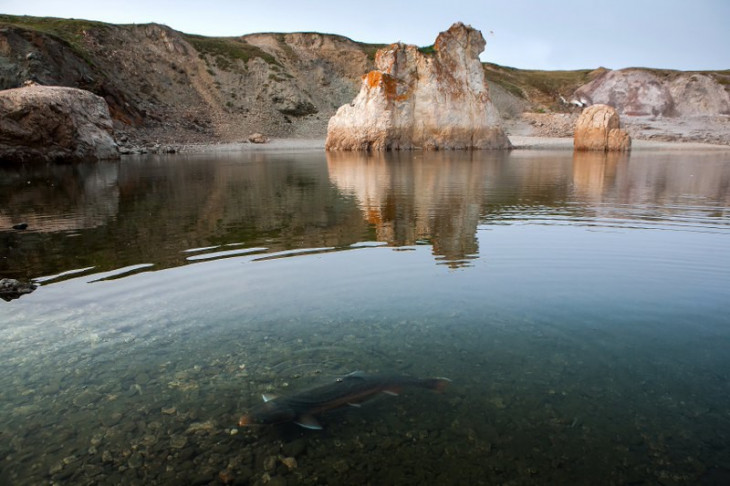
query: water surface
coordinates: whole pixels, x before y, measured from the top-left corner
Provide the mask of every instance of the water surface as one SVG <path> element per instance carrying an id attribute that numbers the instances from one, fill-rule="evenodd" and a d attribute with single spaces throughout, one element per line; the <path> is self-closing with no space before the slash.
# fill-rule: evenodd
<path id="1" fill-rule="evenodd" d="M 309 152 L 127 158 L 118 163 L 2 169 L 0 178 L 0 277 L 33 279 L 42 285 L 33 293 L 0 305 L 0 481 L 4 484 L 540 484 L 725 484 L 730 478 L 730 316 L 730 153 L 633 153 L 630 157 L 515 150 L 511 153 L 405 153 L 374 156 Z M 258 402 L 261 393 L 290 393 L 356 371 L 449 377 L 453 382 L 443 395 L 416 389 L 322 416 L 323 432 L 295 427 L 237 428 L 238 416 Z M 19 221 L 30 224 L 26 232 L 8 229 Z"/>

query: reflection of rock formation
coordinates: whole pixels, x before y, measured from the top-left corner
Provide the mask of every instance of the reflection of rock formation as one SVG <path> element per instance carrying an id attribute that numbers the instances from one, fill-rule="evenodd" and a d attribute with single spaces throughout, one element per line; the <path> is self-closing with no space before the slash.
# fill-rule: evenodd
<path id="1" fill-rule="evenodd" d="M 614 184 L 616 175 L 617 166 L 621 160 L 625 162 L 628 158 L 626 154 L 618 152 L 576 151 L 573 154 L 573 182 L 577 192 L 588 199 L 595 200 L 600 200 L 606 187 Z"/>
<path id="2" fill-rule="evenodd" d="M 632 220 L 666 224 L 716 224 L 717 218 L 723 218 L 730 203 L 730 156 L 711 152 L 686 154 L 676 153 L 664 157 L 655 153 L 635 153 L 630 155 L 619 153 L 574 152 L 573 157 L 573 184 L 577 197 L 590 215 L 604 222 Z"/>
<path id="3" fill-rule="evenodd" d="M 118 163 L 101 162 L 96 164 L 46 166 L 34 168 L 7 168 L 0 172 L 0 229 L 8 229 L 14 224 L 22 221 L 28 224 L 28 230 L 39 232 L 50 232 L 71 231 L 101 226 L 116 216 L 119 204 L 118 175 Z"/>
<path id="4" fill-rule="evenodd" d="M 356 196 L 367 221 L 375 226 L 377 240 L 396 246 L 412 245 L 424 240 L 432 242 L 434 254 L 452 266 L 461 266 L 478 254 L 476 230 L 480 218 L 487 166 L 478 154 L 470 153 L 437 152 L 433 153 L 401 153 L 368 155 L 360 153 L 327 153 L 330 177 L 342 191 Z"/>

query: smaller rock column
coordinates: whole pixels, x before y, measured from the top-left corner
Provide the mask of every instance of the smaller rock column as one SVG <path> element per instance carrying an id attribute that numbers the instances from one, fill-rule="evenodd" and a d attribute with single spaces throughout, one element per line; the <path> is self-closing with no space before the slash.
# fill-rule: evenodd
<path id="1" fill-rule="evenodd" d="M 597 104 L 585 108 L 576 122 L 574 133 L 574 150 L 609 151 L 629 151 L 631 147 L 631 139 L 628 133 L 620 127 L 620 119 L 617 111 L 612 106 Z"/>

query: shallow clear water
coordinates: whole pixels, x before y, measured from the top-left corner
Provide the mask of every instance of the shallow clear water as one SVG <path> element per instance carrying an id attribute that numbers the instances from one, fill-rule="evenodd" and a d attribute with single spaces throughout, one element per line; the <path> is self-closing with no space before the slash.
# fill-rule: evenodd
<path id="1" fill-rule="evenodd" d="M 118 163 L 0 170 L 0 276 L 40 282 L 35 292 L 0 306 L 0 484 L 25 484 L 727 484 L 730 473 L 730 153 L 635 153 L 629 157 L 516 150 L 511 153 L 406 153 L 375 156 L 310 152 L 126 159 Z M 448 377 L 453 381 L 443 394 L 417 389 L 322 415 L 323 432 L 290 425 L 238 428 L 238 416 L 259 402 L 261 393 L 292 393 L 354 371 Z M 21 221 L 30 224 L 26 231 L 6 229 Z"/>

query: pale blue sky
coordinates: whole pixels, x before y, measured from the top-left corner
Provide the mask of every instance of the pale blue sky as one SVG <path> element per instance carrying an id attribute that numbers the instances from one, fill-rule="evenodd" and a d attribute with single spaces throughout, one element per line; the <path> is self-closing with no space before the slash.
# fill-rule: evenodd
<path id="1" fill-rule="evenodd" d="M 107 2 L 102 0 L 0 0 L 0 13 L 89 19 L 115 23 L 161 23 L 184 32 L 215 36 L 234 36 L 257 32 L 287 32 L 310 31 L 341 34 L 358 41 L 378 43 L 405 42 L 422 46 L 431 44 L 437 35 L 456 21 L 462 21 L 482 31 L 487 41 L 487 48 L 481 60 L 522 68 L 545 69 L 573 69 L 603 66 L 615 69 L 636 66 L 690 70 L 709 69 L 730 69 L 730 0 L 438 0 L 401 1 L 393 0 L 350 1 L 346 0 L 180 0 L 172 1 L 136 0 Z"/>

